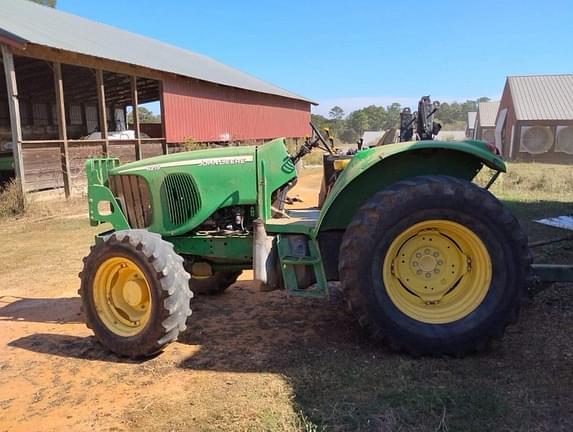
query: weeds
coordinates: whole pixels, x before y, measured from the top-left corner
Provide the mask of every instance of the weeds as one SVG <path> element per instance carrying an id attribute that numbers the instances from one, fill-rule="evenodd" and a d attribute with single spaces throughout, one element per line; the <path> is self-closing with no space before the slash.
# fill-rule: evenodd
<path id="1" fill-rule="evenodd" d="M 0 189 L 0 218 L 18 216 L 23 214 L 26 210 L 23 193 L 21 187 L 15 180 L 11 180 Z"/>

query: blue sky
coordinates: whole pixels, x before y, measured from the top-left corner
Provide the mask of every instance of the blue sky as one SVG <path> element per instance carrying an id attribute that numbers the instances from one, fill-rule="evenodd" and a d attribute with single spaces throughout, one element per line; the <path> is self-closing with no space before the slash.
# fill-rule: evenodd
<path id="1" fill-rule="evenodd" d="M 573 72 L 573 0 L 513 1 L 417 1 L 338 1 L 253 1 L 249 0 L 221 1 L 148 0 L 130 1 L 104 0 L 92 1 L 58 0 L 58 9 L 129 30 L 204 54 L 321 103 L 314 111 L 325 114 L 336 103 L 348 111 L 371 104 L 387 104 L 394 101 L 411 106 L 422 94 L 431 94 L 433 99 L 444 101 L 472 99 L 481 96 L 500 97 L 506 75 Z"/>

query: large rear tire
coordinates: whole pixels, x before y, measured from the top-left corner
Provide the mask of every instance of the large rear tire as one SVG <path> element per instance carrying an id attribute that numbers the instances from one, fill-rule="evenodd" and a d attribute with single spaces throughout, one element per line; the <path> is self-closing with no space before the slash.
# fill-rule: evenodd
<path id="1" fill-rule="evenodd" d="M 191 314 L 190 301 L 193 295 L 189 288 L 188 283 L 190 277 L 183 267 L 183 259 L 174 252 L 172 244 L 163 240 L 160 235 L 143 230 L 127 230 L 114 233 L 92 247 L 90 254 L 84 260 L 84 268 L 80 274 L 81 282 L 80 294 L 87 326 L 93 330 L 98 341 L 103 345 L 118 355 L 134 358 L 146 357 L 158 353 L 168 344 L 176 340 L 179 333 L 185 330 L 187 317 Z"/>
<path id="2" fill-rule="evenodd" d="M 393 349 L 416 355 L 460 355 L 486 349 L 491 341 L 502 336 L 507 325 L 516 321 L 522 299 L 526 292 L 531 263 L 526 236 L 514 216 L 489 192 L 467 181 L 445 176 L 423 176 L 399 182 L 373 196 L 356 214 L 346 231 L 341 245 L 339 270 L 343 292 L 350 308 L 369 335 Z"/>

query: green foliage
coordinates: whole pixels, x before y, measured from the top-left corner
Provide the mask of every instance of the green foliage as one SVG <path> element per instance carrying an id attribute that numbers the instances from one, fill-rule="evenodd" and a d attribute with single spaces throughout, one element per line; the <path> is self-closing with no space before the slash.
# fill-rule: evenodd
<path id="1" fill-rule="evenodd" d="M 57 8 L 56 7 L 57 0 L 29 0 L 35 3 L 39 4 L 53 8 Z"/>
<path id="2" fill-rule="evenodd" d="M 138 107 L 139 119 L 139 123 L 161 123 L 161 115 L 156 115 L 148 109 L 144 107 Z M 128 123 L 133 123 L 133 112 L 129 112 L 127 118 Z"/>
<path id="3" fill-rule="evenodd" d="M 342 108 L 338 106 L 331 107 L 327 118 L 321 115 L 313 114 L 310 120 L 320 129 L 328 127 L 333 135 L 340 141 L 344 143 L 354 143 L 366 131 L 386 130 L 399 127 L 400 113 L 403 108 L 399 103 L 393 103 L 385 107 L 373 105 L 353 111 L 346 116 Z M 482 102 L 487 102 L 491 99 L 482 96 L 477 101 L 469 100 L 462 102 L 442 103 L 435 119 L 442 124 L 444 130 L 464 130 L 468 111 L 477 111 L 477 103 Z"/>
<path id="4" fill-rule="evenodd" d="M 344 118 L 344 114 L 345 114 L 342 108 L 338 106 L 334 106 L 329 112 L 329 117 L 334 120 L 341 120 Z"/>

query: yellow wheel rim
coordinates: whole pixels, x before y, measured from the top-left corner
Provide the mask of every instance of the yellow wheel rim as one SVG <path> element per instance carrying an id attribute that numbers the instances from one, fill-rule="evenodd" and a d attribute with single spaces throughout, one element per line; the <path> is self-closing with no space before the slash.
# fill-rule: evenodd
<path id="1" fill-rule="evenodd" d="M 151 311 L 151 291 L 147 280 L 141 268 L 131 260 L 124 257 L 112 257 L 104 261 L 99 267 L 96 272 L 93 285 L 93 298 L 97 314 L 102 323 L 111 331 L 120 336 L 127 337 L 136 335 L 144 328 L 150 319 Z"/>
<path id="2" fill-rule="evenodd" d="M 402 312 L 411 318 L 425 323 L 442 324 L 453 322 L 467 316 L 481 304 L 489 289 L 492 275 L 492 263 L 487 249 L 475 232 L 460 224 L 445 220 L 429 220 L 411 226 L 398 235 L 391 244 L 384 259 L 382 274 L 385 289 L 393 304 Z"/>

